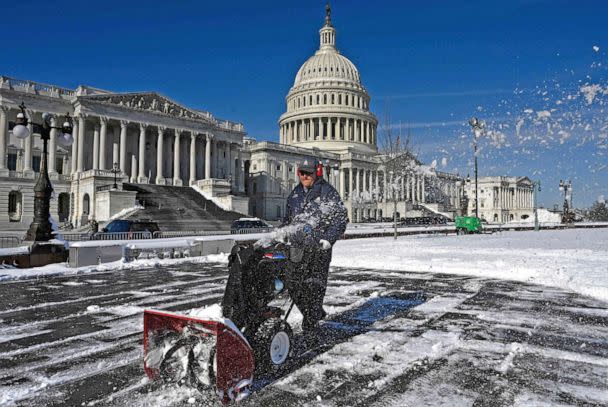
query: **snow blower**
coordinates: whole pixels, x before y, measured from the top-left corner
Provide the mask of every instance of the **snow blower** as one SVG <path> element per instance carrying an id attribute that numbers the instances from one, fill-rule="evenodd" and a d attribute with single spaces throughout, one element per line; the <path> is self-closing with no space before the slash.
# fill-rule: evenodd
<path id="1" fill-rule="evenodd" d="M 301 260 L 302 252 L 282 243 L 274 243 L 267 248 L 257 247 L 252 244 L 238 244 L 233 247 L 229 260 L 229 275 L 221 307 L 216 305 L 182 314 L 151 310 L 144 311 L 144 369 L 149 377 L 169 383 L 187 384 L 204 391 L 213 389 L 224 404 L 243 399 L 250 393 L 254 373 L 273 373 L 284 367 L 292 348 L 292 329 L 286 321 L 293 306 L 293 301 L 285 314 L 281 308 L 268 305 L 283 291 L 286 274 L 295 263 Z"/>

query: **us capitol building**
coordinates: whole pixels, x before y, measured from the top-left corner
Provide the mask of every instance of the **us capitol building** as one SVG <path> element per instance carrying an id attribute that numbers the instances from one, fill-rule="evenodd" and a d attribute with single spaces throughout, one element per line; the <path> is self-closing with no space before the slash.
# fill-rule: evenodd
<path id="1" fill-rule="evenodd" d="M 211 113 L 185 107 L 156 92 L 118 93 L 86 86 L 70 89 L 0 76 L 0 230 L 26 230 L 33 218 L 33 188 L 40 165 L 42 145 L 35 123 L 42 123 L 42 112 L 50 112 L 58 119 L 68 111 L 74 118 L 74 144 L 68 147 L 59 145 L 56 134 L 50 135 L 48 168 L 54 189 L 50 212 L 57 222 L 70 222 L 77 228 L 92 219 L 103 222 L 116 213 L 135 206 L 135 192 L 109 188 L 116 174 L 119 183 L 154 184 L 172 186 L 190 186 L 227 209 L 271 220 L 278 220 L 284 215 L 286 197 L 298 181 L 297 165 L 305 159 L 315 157 L 323 162 L 329 182 L 336 187 L 344 201 L 352 222 L 393 216 L 393 202 L 386 195 L 388 178 L 378 148 L 378 120 L 370 110 L 371 99 L 362 83 L 357 67 L 336 49 L 336 34 L 328 6 L 324 26 L 320 30 L 320 48 L 300 68 L 286 98 L 286 112 L 279 118 L 279 142 L 260 142 L 248 137 L 242 124 L 216 118 Z M 397 194 L 399 216 L 419 216 L 433 212 L 453 214 L 459 210 L 464 190 L 462 179 L 454 174 L 436 172 L 431 174 L 420 172 L 401 179 Z M 21 102 L 27 105 L 31 136 L 23 140 L 15 138 L 12 133 Z"/>

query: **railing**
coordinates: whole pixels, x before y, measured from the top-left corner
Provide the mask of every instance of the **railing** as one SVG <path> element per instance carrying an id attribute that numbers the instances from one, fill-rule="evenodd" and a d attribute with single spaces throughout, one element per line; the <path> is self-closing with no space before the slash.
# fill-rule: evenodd
<path id="1" fill-rule="evenodd" d="M 153 238 L 169 238 L 182 237 L 201 236 L 205 236 L 224 235 L 231 234 L 229 230 L 224 231 L 158 231 L 153 233 Z"/>
<path id="2" fill-rule="evenodd" d="M 248 229 L 241 229 L 231 230 L 230 233 L 233 234 L 245 234 L 264 233 L 268 233 L 273 229 L 271 228 L 252 228 Z"/>
<path id="3" fill-rule="evenodd" d="M 0 248 L 12 248 L 21 246 L 22 242 L 21 238 L 16 236 L 0 236 Z"/>
<path id="4" fill-rule="evenodd" d="M 86 232 L 80 233 L 59 233 L 59 237 L 64 240 L 73 242 L 78 241 L 88 241 L 111 240 L 130 240 L 151 239 L 154 237 L 152 232 L 128 232 L 110 233 L 100 232 L 93 234 Z"/>
<path id="5" fill-rule="evenodd" d="M 76 96 L 76 91 L 69 89 L 31 81 L 17 79 L 4 76 L 0 76 L 0 87 L 6 84 L 11 89 L 15 90 L 15 88 L 24 88 L 26 92 L 32 92 L 40 94 L 46 94 L 57 97 L 64 95 L 70 98 Z"/>
<path id="6" fill-rule="evenodd" d="M 112 184 L 106 184 L 108 185 L 97 186 L 96 188 L 96 192 L 99 192 L 112 190 L 114 185 Z"/>
<path id="7" fill-rule="evenodd" d="M 140 232 L 107 233 L 101 232 L 93 234 L 87 232 L 77 233 L 60 233 L 60 237 L 66 241 L 86 241 L 109 240 L 132 240 L 147 239 L 170 238 L 185 237 L 210 236 L 236 234 L 243 234 L 266 233 L 272 231 L 272 228 L 254 228 L 250 229 L 230 230 L 199 231 L 201 230 L 172 231 Z"/>

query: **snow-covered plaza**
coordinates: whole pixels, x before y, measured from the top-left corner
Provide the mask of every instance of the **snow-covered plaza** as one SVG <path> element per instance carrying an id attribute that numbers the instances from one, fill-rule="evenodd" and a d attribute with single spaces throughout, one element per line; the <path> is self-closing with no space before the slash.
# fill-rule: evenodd
<path id="1" fill-rule="evenodd" d="M 465 236 L 425 235 L 403 237 L 342 240 L 336 245 L 325 306 L 329 314 L 318 333 L 318 347 L 306 348 L 301 344 L 300 313 L 294 312 L 288 318 L 295 330 L 294 358 L 286 371 L 275 377 L 259 378 L 246 405 L 292 405 L 473 406 L 605 405 L 608 401 L 608 248 L 608 228 L 496 233 Z M 142 367 L 142 311 L 149 308 L 180 311 L 219 303 L 226 283 L 226 255 L 201 258 L 120 262 L 74 270 L 64 267 L 43 268 L 26 279 L 15 279 L 14 270 L 0 270 L 2 295 L 0 302 L 0 405 L 159 405 L 218 404 L 216 397 L 183 387 L 165 387 L 147 380 Z"/>

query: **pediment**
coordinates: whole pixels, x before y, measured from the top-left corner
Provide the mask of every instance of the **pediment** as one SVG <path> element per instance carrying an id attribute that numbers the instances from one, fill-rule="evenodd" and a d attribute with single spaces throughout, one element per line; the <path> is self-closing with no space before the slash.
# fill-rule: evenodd
<path id="1" fill-rule="evenodd" d="M 166 97 L 153 92 L 146 92 L 144 93 L 125 93 L 115 94 L 93 95 L 80 96 L 79 99 L 92 101 L 119 106 L 130 109 L 145 111 L 161 114 L 177 118 L 184 118 L 202 121 L 215 124 L 216 120 L 212 117 L 210 113 L 195 111 L 186 107 L 182 106 Z"/>

